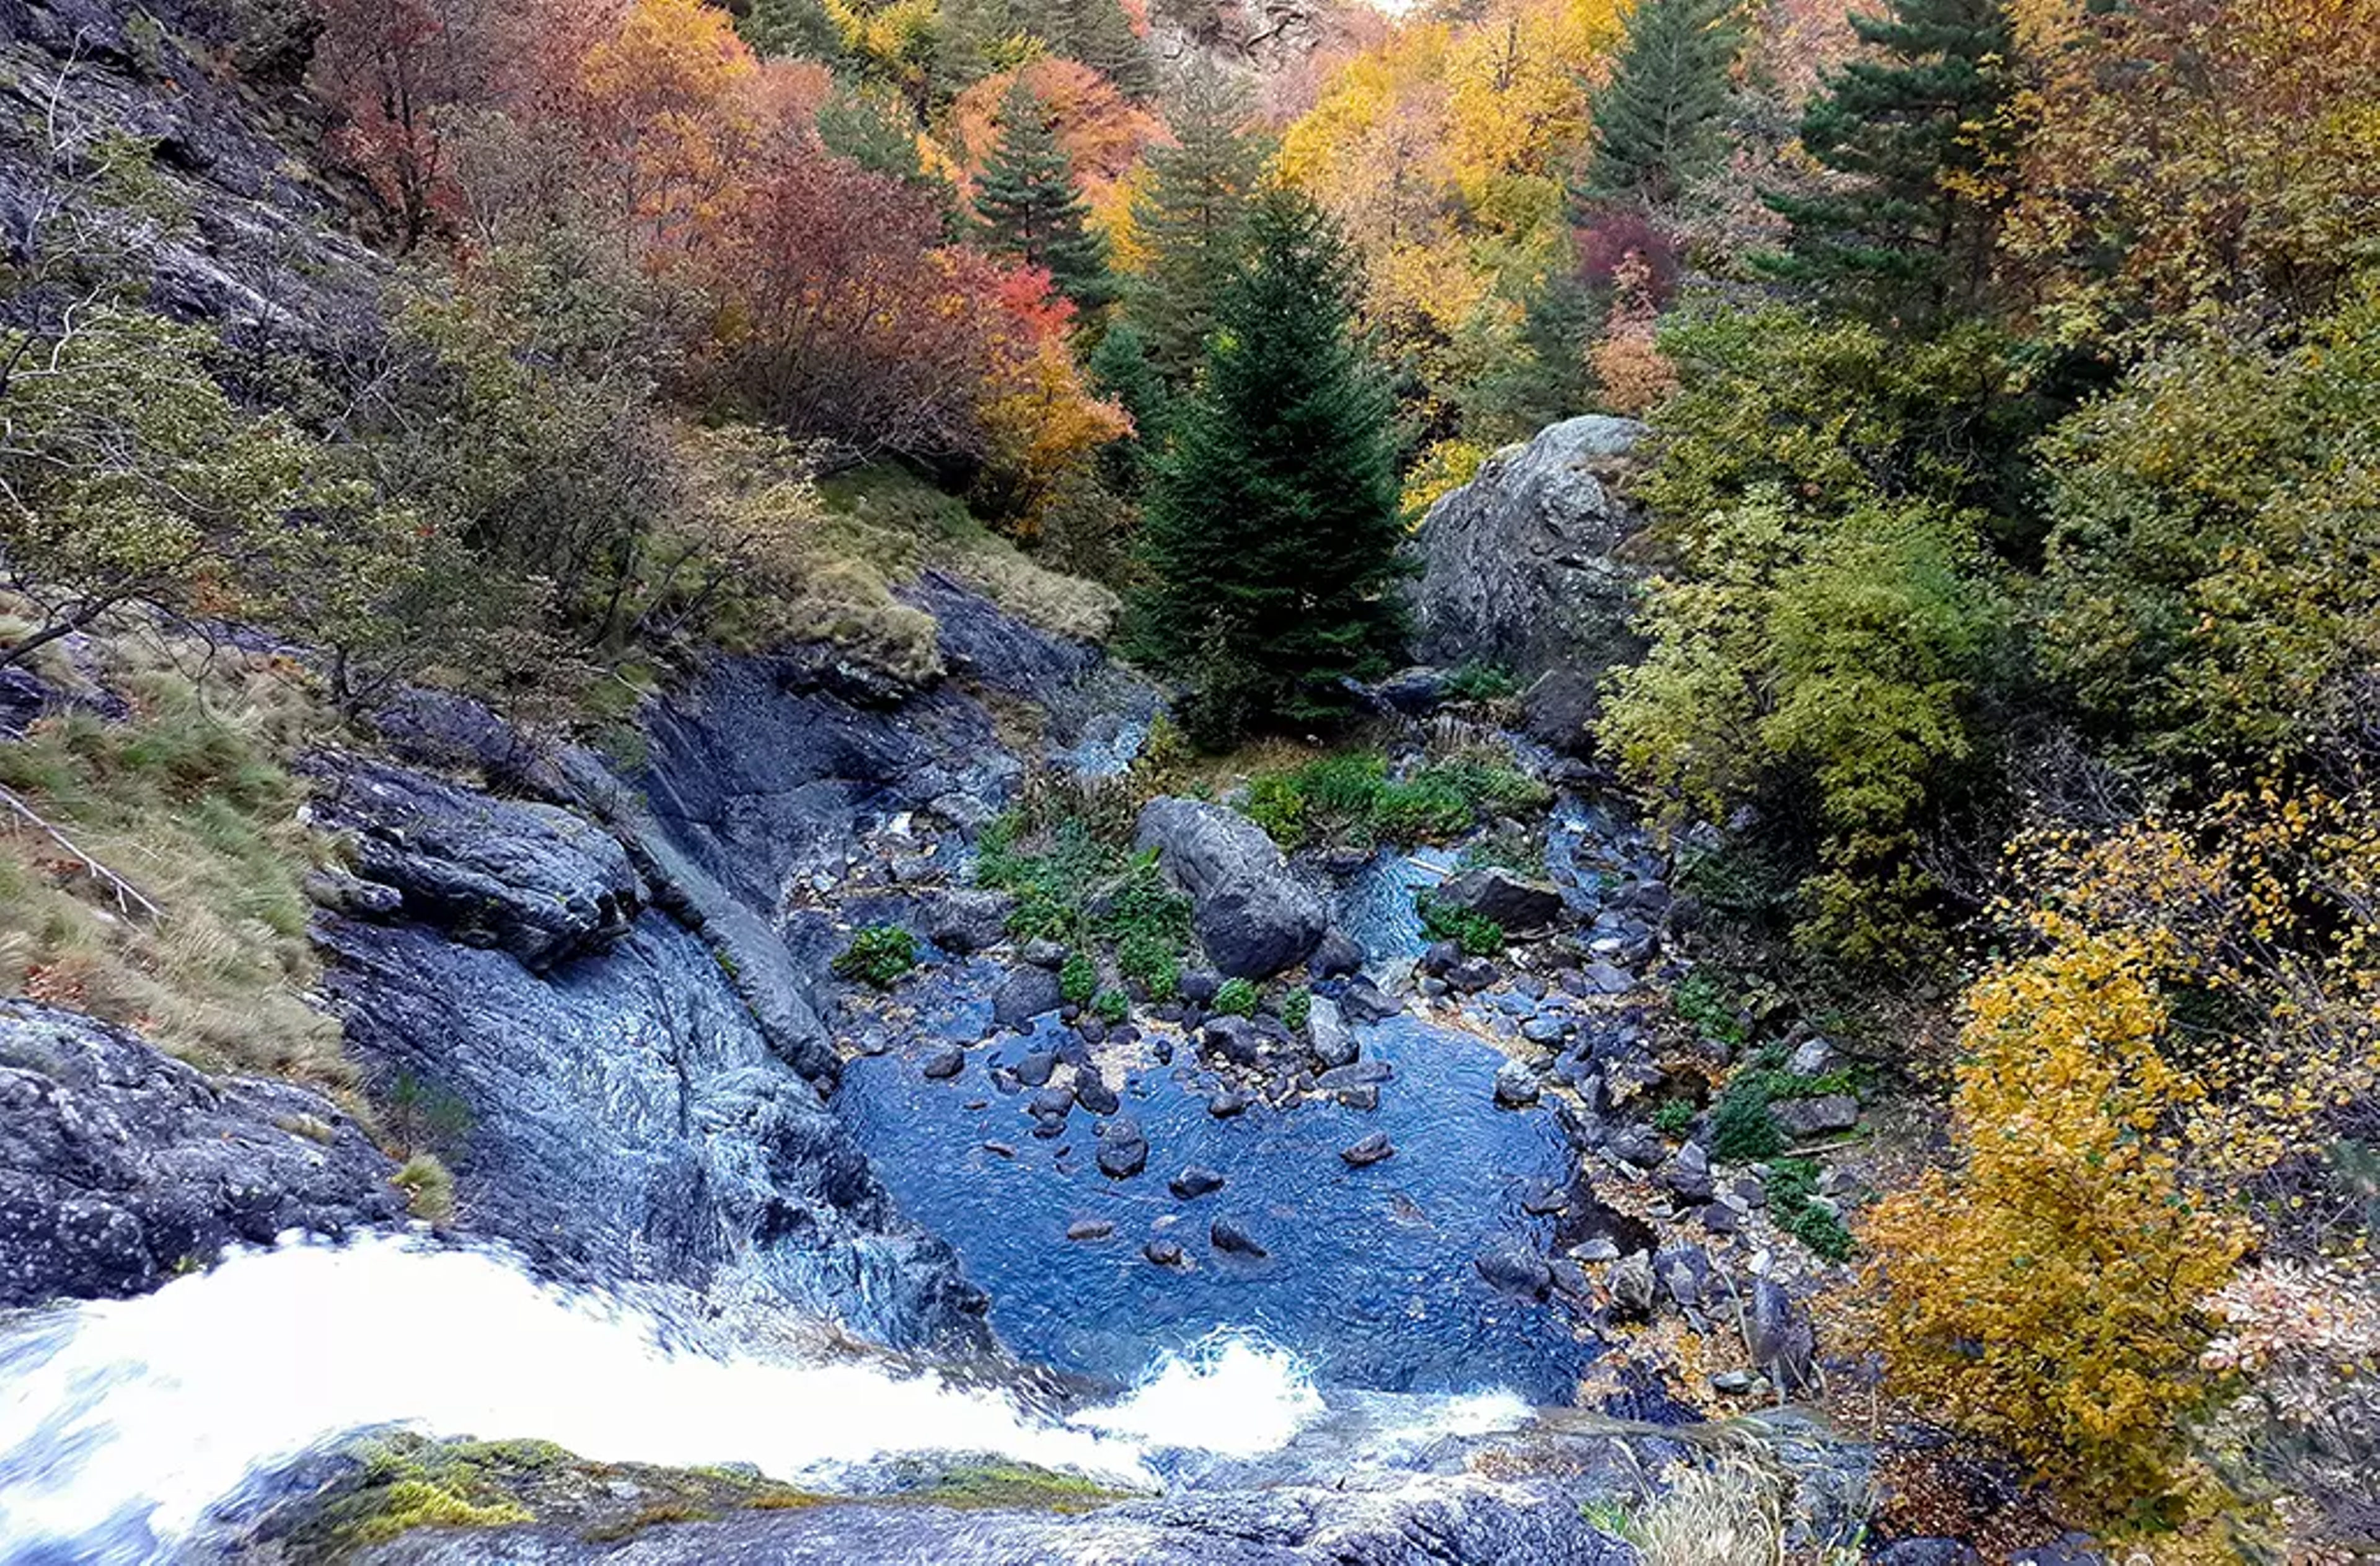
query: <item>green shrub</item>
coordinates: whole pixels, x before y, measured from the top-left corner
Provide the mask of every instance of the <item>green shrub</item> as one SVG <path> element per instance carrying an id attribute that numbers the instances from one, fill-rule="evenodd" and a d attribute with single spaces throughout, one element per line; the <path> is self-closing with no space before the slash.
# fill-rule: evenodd
<path id="1" fill-rule="evenodd" d="M 1488 701 L 1505 699 L 1516 695 L 1521 683 L 1510 670 L 1500 665 L 1468 662 L 1452 672 L 1444 682 L 1448 693 L 1458 699 L 1471 701 Z"/>
<path id="2" fill-rule="evenodd" d="M 391 1177 L 391 1183 L 407 1193 L 408 1208 L 413 1216 L 440 1227 L 452 1222 L 456 1211 L 454 1177 L 441 1159 L 431 1153 L 415 1153 Z"/>
<path id="3" fill-rule="evenodd" d="M 1093 966 L 1084 1000 L 1096 990 L 1099 953 L 1112 953 L 1116 971 L 1162 1002 L 1176 994 L 1182 959 L 1191 939 L 1190 901 L 1167 884 L 1154 852 L 1135 853 L 1129 846 L 1129 812 L 1094 811 L 1106 823 L 1095 830 L 1080 798 L 1043 807 L 1041 820 L 1031 807 L 1011 811 L 985 829 L 978 843 L 977 883 L 1008 892 L 1017 899 L 1008 929 L 1021 939 L 1048 939 L 1067 944 Z"/>
<path id="4" fill-rule="evenodd" d="M 1324 757 L 1286 771 L 1260 772 L 1249 778 L 1245 812 L 1287 850 L 1318 842 L 1361 848 L 1451 840 L 1471 830 L 1483 817 L 1532 810 L 1550 802 L 1548 791 L 1503 759 L 1486 753 L 1469 753 L 1425 764 L 1404 779 L 1390 779 L 1386 759 L 1376 752 L 1347 752 Z"/>
<path id="5" fill-rule="evenodd" d="M 1302 1031 L 1305 1028 L 1310 1018 L 1313 997 L 1308 989 L 1302 986 L 1290 990 L 1281 1002 L 1281 1019 L 1291 1029 Z"/>
<path id="6" fill-rule="evenodd" d="M 1062 998 L 1071 1003 L 1080 1006 L 1090 1002 L 1098 989 L 1099 977 L 1097 966 L 1089 957 L 1078 952 L 1070 954 L 1060 968 L 1060 983 Z"/>
<path id="7" fill-rule="evenodd" d="M 1111 1025 L 1123 1023 L 1130 1014 L 1129 998 L 1120 989 L 1109 989 L 1099 992 L 1090 1002 L 1092 1012 Z"/>
<path id="8" fill-rule="evenodd" d="M 1425 893 L 1416 897 L 1416 908 L 1425 934 L 1432 940 L 1454 940 L 1468 955 L 1495 956 L 1505 951 L 1506 934 L 1501 925 L 1493 919 L 1462 910 Z"/>
<path id="9" fill-rule="evenodd" d="M 1259 993 L 1256 985 L 1245 978 L 1234 977 L 1223 981 L 1215 997 L 1213 1008 L 1217 1013 L 1245 1016 L 1253 1016 L 1258 1006 Z"/>
<path id="10" fill-rule="evenodd" d="M 1721 1161 L 1742 1163 L 1770 1158 L 1785 1147 L 1784 1135 L 1769 1113 L 1767 1095 L 1755 1086 L 1732 1081 L 1714 1110 L 1709 1123 L 1711 1157 Z"/>
<path id="11" fill-rule="evenodd" d="M 1674 1137 L 1682 1135 L 1692 1123 L 1694 1113 L 1694 1106 L 1685 1099 L 1672 1099 L 1664 1101 L 1656 1109 L 1651 1118 L 1653 1127 L 1665 1135 Z"/>
<path id="12" fill-rule="evenodd" d="M 1701 1038 L 1733 1047 L 1744 1042 L 1746 1033 L 1722 980 L 1709 969 L 1696 969 L 1679 984 L 1671 995 L 1672 1008 Z"/>
<path id="13" fill-rule="evenodd" d="M 916 940 L 908 930 L 897 925 L 879 924 L 866 927 L 856 932 L 848 947 L 833 960 L 832 970 L 838 977 L 866 983 L 880 989 L 888 989 L 917 964 Z"/>
<path id="14" fill-rule="evenodd" d="M 1772 1219 L 1814 1253 L 1829 1261 L 1845 1261 L 1856 1249 L 1850 1232 L 1839 1216 L 1814 1203 L 1820 1170 L 1813 1160 L 1782 1157 L 1774 1160 L 1765 1188 Z"/>

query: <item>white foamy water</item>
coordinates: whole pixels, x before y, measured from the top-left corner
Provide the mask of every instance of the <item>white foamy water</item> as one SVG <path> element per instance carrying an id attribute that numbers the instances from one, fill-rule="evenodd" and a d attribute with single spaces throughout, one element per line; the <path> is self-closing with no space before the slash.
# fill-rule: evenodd
<path id="1" fill-rule="evenodd" d="M 1280 1447 L 1323 1407 L 1293 1355 L 1240 1339 L 1218 1339 L 1158 1364 L 1134 1394 L 1065 1423 L 1032 1414 L 1010 1396 L 858 1362 L 800 1364 L 720 1358 L 664 1347 L 659 1323 L 637 1310 L 538 1284 L 504 1254 L 435 1246 L 420 1239 L 371 1237 L 340 1247 L 302 1243 L 240 1256 L 137 1300 L 91 1304 L 0 1333 L 0 1560 L 151 1560 L 254 1468 L 358 1427 L 401 1423 L 436 1437 L 546 1439 L 591 1460 L 677 1465 L 740 1462 L 788 1481 L 829 1465 L 917 1451 L 982 1452 L 1135 1486 L 1154 1485 L 1147 1456 L 1161 1447 L 1253 1455 Z"/>

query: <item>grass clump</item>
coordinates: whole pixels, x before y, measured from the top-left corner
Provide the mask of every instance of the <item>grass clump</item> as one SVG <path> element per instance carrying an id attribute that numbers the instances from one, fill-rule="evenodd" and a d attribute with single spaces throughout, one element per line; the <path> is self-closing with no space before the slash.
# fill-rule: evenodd
<path id="1" fill-rule="evenodd" d="M 441 1227 L 451 1223 L 457 1213 L 454 1177 L 442 1159 L 432 1153 L 416 1152 L 390 1177 L 391 1183 L 407 1193 L 409 1211 L 417 1218 Z"/>
<path id="2" fill-rule="evenodd" d="M 1071 947 L 1082 965 L 1076 971 L 1077 1004 L 1096 1000 L 1102 963 L 1160 1002 L 1173 998 L 1191 936 L 1190 901 L 1166 883 L 1154 852 L 1137 853 L 1130 847 L 1133 814 L 1127 801 L 1067 795 L 1051 785 L 1028 789 L 1026 800 L 987 828 L 978 843 L 978 884 L 1008 892 L 1017 900 L 1008 929 L 1017 939 L 1050 939 Z"/>
<path id="3" fill-rule="evenodd" d="M 947 1470 L 926 1488 L 904 1493 L 921 1502 L 962 1509 L 1031 1509 L 1060 1512 L 1087 1511 L 1130 1497 L 1087 1478 L 1025 1465 L 990 1464 L 960 1466 Z"/>
<path id="4" fill-rule="evenodd" d="M 1386 758 L 1376 753 L 1350 752 L 1322 757 L 1287 769 L 1258 771 L 1249 779 L 1245 812 L 1286 849 L 1324 843 L 1360 848 L 1449 840 L 1471 830 L 1482 818 L 1540 807 L 1549 800 L 1546 790 L 1498 754 L 1472 751 L 1428 762 L 1402 778 L 1390 777 Z"/>
<path id="5" fill-rule="evenodd" d="M 1241 977 L 1232 977 L 1223 981 L 1218 989 L 1213 1002 L 1213 1009 L 1216 1013 L 1247 1017 L 1254 1015 L 1259 1003 L 1259 992 L 1253 981 Z"/>
<path id="6" fill-rule="evenodd" d="M 847 948 L 833 960 L 832 969 L 838 977 L 888 989 L 917 965 L 916 939 L 906 929 L 891 923 L 867 926 L 856 932 Z"/>
<path id="7" fill-rule="evenodd" d="M 1425 934 L 1433 941 L 1454 940 L 1465 953 L 1475 956 L 1493 956 L 1503 953 L 1508 940 L 1504 929 L 1499 921 L 1458 908 L 1426 893 L 1416 897 L 1416 910 Z"/>
<path id="8" fill-rule="evenodd" d="M 0 784 L 74 847 L 9 809 L 0 810 L 0 992 L 71 1008 L 128 1026 L 205 1070 L 272 1074 L 338 1089 L 355 1083 L 335 1021 L 309 1002 L 320 972 L 309 938 L 308 873 L 332 857 L 334 845 L 298 819 L 306 788 L 281 761 L 327 727 L 331 716 L 273 658 L 154 639 L 128 629 L 94 639 L 104 686 L 129 702 L 129 714 L 114 722 L 79 710 L 42 717 L 21 739 L 0 746 Z M 35 672 L 56 687 L 87 691 L 90 680 L 64 660 L 36 656 Z M 96 861 L 156 906 L 153 914 L 91 867 Z"/>

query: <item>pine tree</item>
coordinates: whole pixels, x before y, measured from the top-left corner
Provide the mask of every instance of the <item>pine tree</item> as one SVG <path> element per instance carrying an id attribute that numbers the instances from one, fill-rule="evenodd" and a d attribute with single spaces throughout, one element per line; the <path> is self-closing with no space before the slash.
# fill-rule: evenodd
<path id="1" fill-rule="evenodd" d="M 1109 268 L 1105 238 L 1087 227 L 1087 210 L 1073 182 L 1071 166 L 1042 104 L 1020 77 L 1002 104 L 999 139 L 979 181 L 975 202 L 980 237 L 986 249 L 1047 270 L 1059 290 L 1087 312 L 1099 310 L 1113 300 L 1117 287 Z"/>
<path id="2" fill-rule="evenodd" d="M 1833 74 L 1804 114 L 1803 145 L 1825 168 L 1853 181 L 1847 189 L 1798 196 L 1769 192 L 1766 201 L 1793 225 L 1787 250 L 1761 261 L 1771 274 L 1806 283 L 1882 323 L 1919 327 L 1981 303 L 2004 201 L 1991 192 L 2008 148 L 2003 115 L 2012 86 L 2007 65 L 2014 44 L 2002 0 L 1890 0 L 1887 16 L 1851 18 L 1855 32 L 1880 58 L 1854 61 Z"/>
<path id="3" fill-rule="evenodd" d="M 1120 403 L 1134 420 L 1135 435 L 1102 446 L 1099 461 L 1101 479 L 1115 492 L 1125 496 L 1138 495 L 1145 482 L 1149 460 L 1161 447 L 1169 404 L 1167 386 L 1148 358 L 1142 337 L 1128 317 L 1111 323 L 1084 363 L 1095 391 Z"/>
<path id="4" fill-rule="evenodd" d="M 1218 295 L 1245 255 L 1245 214 L 1264 158 L 1261 145 L 1245 128 L 1251 113 L 1245 88 L 1210 63 L 1188 67 L 1169 107 L 1168 121 L 1176 143 L 1149 153 L 1150 182 L 1135 201 L 1133 222 L 1151 258 L 1127 308 L 1152 362 L 1173 388 L 1185 388 L 1203 358 Z"/>
<path id="5" fill-rule="evenodd" d="M 1039 30 L 1054 52 L 1100 71 L 1127 97 L 1143 101 L 1156 93 L 1156 67 L 1146 45 L 1117 0 L 1041 0 L 1047 10 Z"/>
<path id="6" fill-rule="evenodd" d="M 1548 425 L 1587 410 L 1594 403 L 1594 385 L 1585 349 L 1599 330 L 1594 298 L 1566 247 L 1554 266 L 1525 294 L 1516 352 L 1500 354 L 1460 397 L 1464 438 L 1489 446 L 1527 439 Z"/>
<path id="7" fill-rule="evenodd" d="M 1405 625 L 1393 585 L 1402 569 L 1390 403 L 1352 339 L 1351 272 L 1344 239 L 1304 194 L 1276 188 L 1258 196 L 1249 217 L 1251 260 L 1224 291 L 1197 391 L 1176 413 L 1147 506 L 1142 552 L 1151 584 L 1136 599 L 1139 649 L 1155 666 L 1180 672 L 1193 687 L 1183 715 L 1195 738 L 1218 746 L 1265 722 L 1304 725 L 1346 715 L 1345 679 L 1376 674 L 1400 648 Z"/>
<path id="8" fill-rule="evenodd" d="M 938 95 L 953 96 L 975 82 L 1024 63 L 1036 51 L 1032 37 L 1014 0 L 942 0 L 936 42 L 933 87 Z"/>
<path id="9" fill-rule="evenodd" d="M 1719 127 L 1730 96 L 1729 68 L 1742 47 L 1741 0 L 1642 0 L 1629 15 L 1610 83 L 1594 101 L 1596 148 L 1580 197 L 1593 200 L 1631 200 L 1653 206 L 1673 200 L 1690 180 L 1712 168 L 1724 148 Z"/>
<path id="10" fill-rule="evenodd" d="M 905 99 L 885 84 L 837 82 L 817 113 L 819 139 L 827 149 L 873 173 L 886 175 L 931 198 L 944 214 L 946 228 L 954 221 L 955 193 L 949 179 L 925 164 L 917 124 Z"/>

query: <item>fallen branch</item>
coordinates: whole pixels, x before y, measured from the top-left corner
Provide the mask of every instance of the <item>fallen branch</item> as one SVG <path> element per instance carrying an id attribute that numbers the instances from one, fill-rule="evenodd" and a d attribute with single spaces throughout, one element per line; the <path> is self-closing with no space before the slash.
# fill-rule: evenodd
<path id="1" fill-rule="evenodd" d="M 39 829 L 81 864 L 88 873 L 111 891 L 121 912 L 130 915 L 135 903 L 153 919 L 164 920 L 165 911 L 126 879 L 85 851 L 11 790 L 0 784 L 0 802 L 23 820 Z"/>

